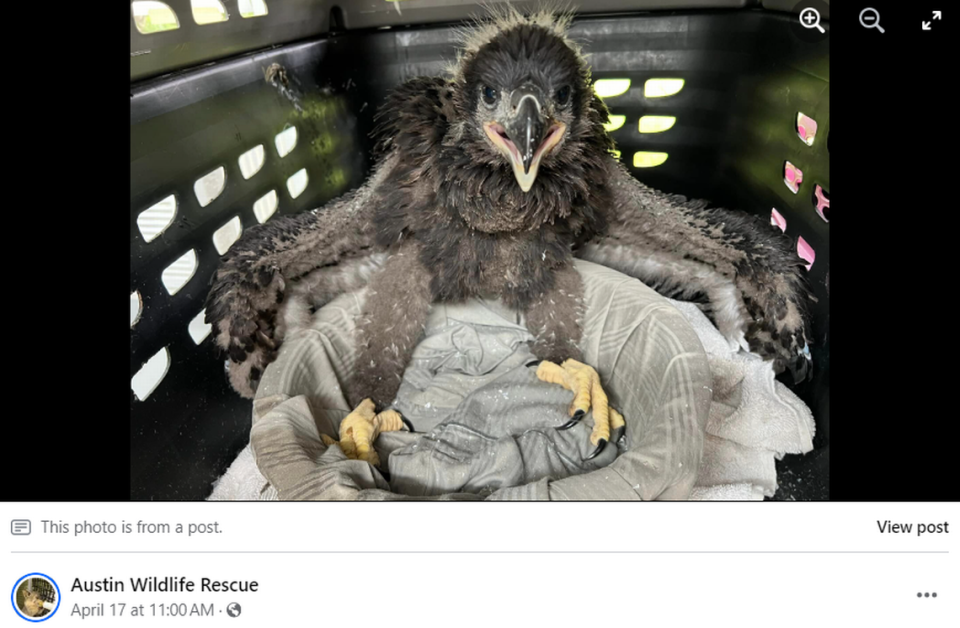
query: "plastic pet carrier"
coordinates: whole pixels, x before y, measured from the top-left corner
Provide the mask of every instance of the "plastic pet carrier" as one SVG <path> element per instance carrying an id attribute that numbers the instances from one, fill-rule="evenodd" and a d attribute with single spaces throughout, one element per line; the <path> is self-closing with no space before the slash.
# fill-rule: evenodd
<path id="1" fill-rule="evenodd" d="M 202 499 L 250 440 L 251 403 L 231 390 L 203 314 L 204 303 L 218 259 L 244 231 L 280 216 L 312 210 L 362 184 L 372 165 L 374 114 L 392 88 L 413 77 L 442 75 L 456 56 L 457 32 L 471 16 L 484 14 L 481 6 L 457 0 L 139 0 L 131 2 L 131 395 L 131 498 L 136 499 Z M 620 158 L 640 181 L 654 188 L 757 214 L 785 231 L 807 264 L 807 276 L 817 301 L 812 304 L 813 378 L 791 389 L 810 407 L 817 425 L 813 452 L 785 457 L 777 463 L 779 490 L 773 499 L 827 499 L 829 440 L 829 40 L 802 36 L 792 3 L 754 0 L 598 0 L 578 3 L 570 37 L 583 46 L 599 93 L 612 113 L 609 128 Z M 829 3 L 823 3 L 822 25 L 829 29 Z M 521 11 L 534 8 L 534 3 L 514 2 Z"/>

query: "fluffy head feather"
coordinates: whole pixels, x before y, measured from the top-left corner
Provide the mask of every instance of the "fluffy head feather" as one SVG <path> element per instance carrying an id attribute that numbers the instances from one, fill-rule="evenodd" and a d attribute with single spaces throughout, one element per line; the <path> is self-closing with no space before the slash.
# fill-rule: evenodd
<path id="1" fill-rule="evenodd" d="M 510 5 L 495 5 L 488 8 L 487 15 L 474 18 L 472 24 L 458 31 L 459 46 L 456 63 L 447 70 L 454 81 L 462 80 L 462 69 L 481 48 L 499 35 L 518 26 L 536 26 L 554 35 L 579 56 L 582 56 L 580 46 L 568 37 L 568 30 L 574 15 L 572 10 L 553 9 L 543 8 L 529 15 L 525 15 Z"/>
<path id="2" fill-rule="evenodd" d="M 467 33 L 454 79 L 424 78 L 410 80 L 393 93 L 378 114 L 380 149 L 397 157 L 391 176 L 394 185 L 382 200 L 375 220 L 378 245 L 391 249 L 413 239 L 419 243 L 423 263 L 438 274 L 433 296 L 440 299 L 458 299 L 480 294 L 509 292 L 521 307 L 530 295 L 540 294 L 552 284 L 552 269 L 571 262 L 573 247 L 605 229 L 604 209 L 611 205 L 610 188 L 606 183 L 612 143 L 603 127 L 609 116 L 605 107 L 593 92 L 589 69 L 576 45 L 567 38 L 568 17 L 542 12 L 526 17 L 509 7 Z M 535 166 L 524 190 L 516 173 L 518 159 L 512 159 L 487 131 L 497 122 L 505 128 L 524 118 L 541 125 L 529 145 L 538 146 Z M 482 100 L 482 87 L 494 87 L 500 96 L 493 106 Z M 511 135 L 515 146 L 521 145 L 522 127 Z M 568 86 L 563 103 L 557 98 L 559 89 Z"/>
<path id="3" fill-rule="evenodd" d="M 438 192 L 448 206 L 457 208 L 459 216 L 472 228 L 487 233 L 534 230 L 545 224 L 566 221 L 575 233 L 595 233 L 601 226 L 597 204 L 603 202 L 604 162 L 613 144 L 602 126 L 608 119 L 607 109 L 593 91 L 590 70 L 578 47 L 567 35 L 571 14 L 540 11 L 527 17 L 512 7 L 492 9 L 492 15 L 461 34 L 462 47 L 450 86 L 449 108 L 452 113 L 438 165 L 445 173 Z M 509 119 L 516 114 L 517 94 L 526 89 L 534 91 L 545 129 L 537 160 L 522 187 L 523 173 L 520 166 L 520 142 L 508 140 Z M 484 104 L 483 93 L 488 87 L 499 96 L 494 104 Z M 561 88 L 569 88 L 569 103 L 561 103 L 557 96 Z"/>

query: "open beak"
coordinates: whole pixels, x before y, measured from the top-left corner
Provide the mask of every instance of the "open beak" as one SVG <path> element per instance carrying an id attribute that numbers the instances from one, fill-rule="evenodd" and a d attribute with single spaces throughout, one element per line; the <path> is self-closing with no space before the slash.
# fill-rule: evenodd
<path id="1" fill-rule="evenodd" d="M 561 141 L 567 126 L 561 122 L 546 120 L 542 114 L 540 101 L 535 90 L 521 87 L 513 92 L 511 99 L 511 116 L 504 125 L 497 122 L 484 123 L 484 130 L 493 143 L 510 161 L 515 177 L 523 192 L 528 192 L 533 186 L 542 157 Z"/>

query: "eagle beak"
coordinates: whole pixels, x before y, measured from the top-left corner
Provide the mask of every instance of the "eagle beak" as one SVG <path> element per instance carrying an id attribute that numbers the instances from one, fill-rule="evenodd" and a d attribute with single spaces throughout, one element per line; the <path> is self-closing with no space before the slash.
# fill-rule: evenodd
<path id="1" fill-rule="evenodd" d="M 512 93 L 511 102 L 511 115 L 505 126 L 493 121 L 483 125 L 487 135 L 494 144 L 510 161 L 515 177 L 523 192 L 527 192 L 531 189 L 536 178 L 540 162 L 543 156 L 560 142 L 567 126 L 560 122 L 548 122 L 542 114 L 540 101 L 535 90 L 521 87 Z"/>

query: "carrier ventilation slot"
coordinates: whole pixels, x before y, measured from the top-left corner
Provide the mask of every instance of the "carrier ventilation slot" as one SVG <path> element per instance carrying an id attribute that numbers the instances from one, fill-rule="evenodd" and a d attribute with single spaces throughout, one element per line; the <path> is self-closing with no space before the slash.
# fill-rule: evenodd
<path id="1" fill-rule="evenodd" d="M 662 116 L 646 115 L 640 118 L 639 125 L 639 133 L 659 133 L 668 130 L 674 126 L 676 119 L 674 116 Z"/>
<path id="2" fill-rule="evenodd" d="M 131 4 L 134 22 L 138 31 L 143 34 L 149 34 L 177 29 L 180 27 L 176 13 L 165 3 L 153 0 L 138 1 Z"/>
<path id="3" fill-rule="evenodd" d="M 803 172 L 790 162 L 786 160 L 784 168 L 784 182 L 788 188 L 792 193 L 797 194 L 803 179 Z"/>
<path id="4" fill-rule="evenodd" d="M 786 219 L 774 208 L 771 212 L 771 225 L 780 228 L 782 232 L 786 232 L 787 223 Z"/>
<path id="5" fill-rule="evenodd" d="M 170 195 L 145 210 L 138 215 L 137 222 L 138 228 L 145 242 L 151 242 L 163 232 L 173 221 L 176 215 L 177 207 L 176 199 L 174 195 Z"/>
<path id="6" fill-rule="evenodd" d="M 655 78 L 646 80 L 644 87 L 644 98 L 660 98 L 674 95 L 680 92 L 683 88 L 686 80 L 677 78 Z"/>
<path id="7" fill-rule="evenodd" d="M 199 25 L 204 25 L 226 21 L 229 19 L 229 15 L 220 0 L 191 0 L 191 6 L 194 21 Z"/>
<path id="8" fill-rule="evenodd" d="M 807 262 L 806 267 L 808 271 L 812 268 L 815 258 L 815 250 L 806 242 L 802 236 L 798 237 L 797 246 L 797 253 L 803 260 Z"/>
<path id="9" fill-rule="evenodd" d="M 130 296 L 130 324 L 131 328 L 138 322 L 141 316 L 143 309 L 142 299 L 139 291 L 134 291 Z"/>
<path id="10" fill-rule="evenodd" d="M 146 400 L 154 391 L 164 378 L 169 370 L 170 362 L 170 355 L 168 349 L 164 347 L 147 361 L 135 375 L 131 378 L 131 387 L 137 400 L 142 401 Z"/>
<path id="11" fill-rule="evenodd" d="M 213 242 L 216 249 L 221 256 L 225 254 L 233 243 L 238 240 L 242 232 L 242 225 L 239 217 L 235 216 L 227 223 L 215 231 L 213 235 Z"/>
<path id="12" fill-rule="evenodd" d="M 297 198 L 306 189 L 308 182 L 308 175 L 306 169 L 304 168 L 293 174 L 287 181 L 287 188 L 292 198 Z"/>
<path id="13" fill-rule="evenodd" d="M 241 17 L 246 18 L 250 18 L 264 16 L 268 14 L 267 6 L 265 0 L 238 0 L 238 7 Z"/>
<path id="14" fill-rule="evenodd" d="M 824 221 L 829 223 L 830 207 L 829 193 L 823 189 L 820 185 L 816 185 L 813 197 L 813 202 L 816 212 Z"/>
<path id="15" fill-rule="evenodd" d="M 275 137 L 275 143 L 279 156 L 282 158 L 289 154 L 296 146 L 298 137 L 296 127 L 290 127 L 285 129 Z"/>
<path id="16" fill-rule="evenodd" d="M 197 268 L 197 256 L 195 250 L 191 249 L 163 270 L 161 277 L 162 282 L 168 292 L 171 296 L 176 294 L 182 287 L 188 283 L 193 276 Z"/>
<path id="17" fill-rule="evenodd" d="M 205 309 L 202 309 L 199 314 L 192 319 L 188 325 L 188 332 L 195 344 L 199 345 L 210 333 L 212 329 L 211 325 L 204 322 L 205 314 Z"/>
<path id="18" fill-rule="evenodd" d="M 601 98 L 608 98 L 618 96 L 623 94 L 629 90 L 631 83 L 631 79 L 599 79 L 594 84 L 594 92 Z"/>
<path id="19" fill-rule="evenodd" d="M 205 175 L 196 181 L 194 185 L 194 191 L 197 199 L 201 207 L 207 206 L 223 192 L 225 185 L 226 175 L 224 167 L 220 166 L 215 170 Z"/>
<path id="20" fill-rule="evenodd" d="M 614 131 L 622 127 L 625 123 L 626 119 L 626 115 L 615 115 L 611 114 L 609 117 L 609 121 L 603 125 L 605 130 L 608 132 Z"/>
<path id="21" fill-rule="evenodd" d="M 257 220 L 261 223 L 265 222 L 276 212 L 278 205 L 278 196 L 276 190 L 272 190 L 254 203 L 253 210 Z"/>
<path id="22" fill-rule="evenodd" d="M 814 142 L 818 126 L 816 121 L 801 112 L 797 113 L 796 130 L 799 138 L 808 146 L 812 146 Z"/>
<path id="23" fill-rule="evenodd" d="M 668 157 L 668 153 L 662 152 L 639 151 L 634 153 L 633 160 L 634 167 L 639 168 L 647 168 L 659 166 L 666 161 Z"/>
<path id="24" fill-rule="evenodd" d="M 264 146 L 261 144 L 240 155 L 238 162 L 243 179 L 249 179 L 260 171 L 265 161 L 265 153 Z"/>

